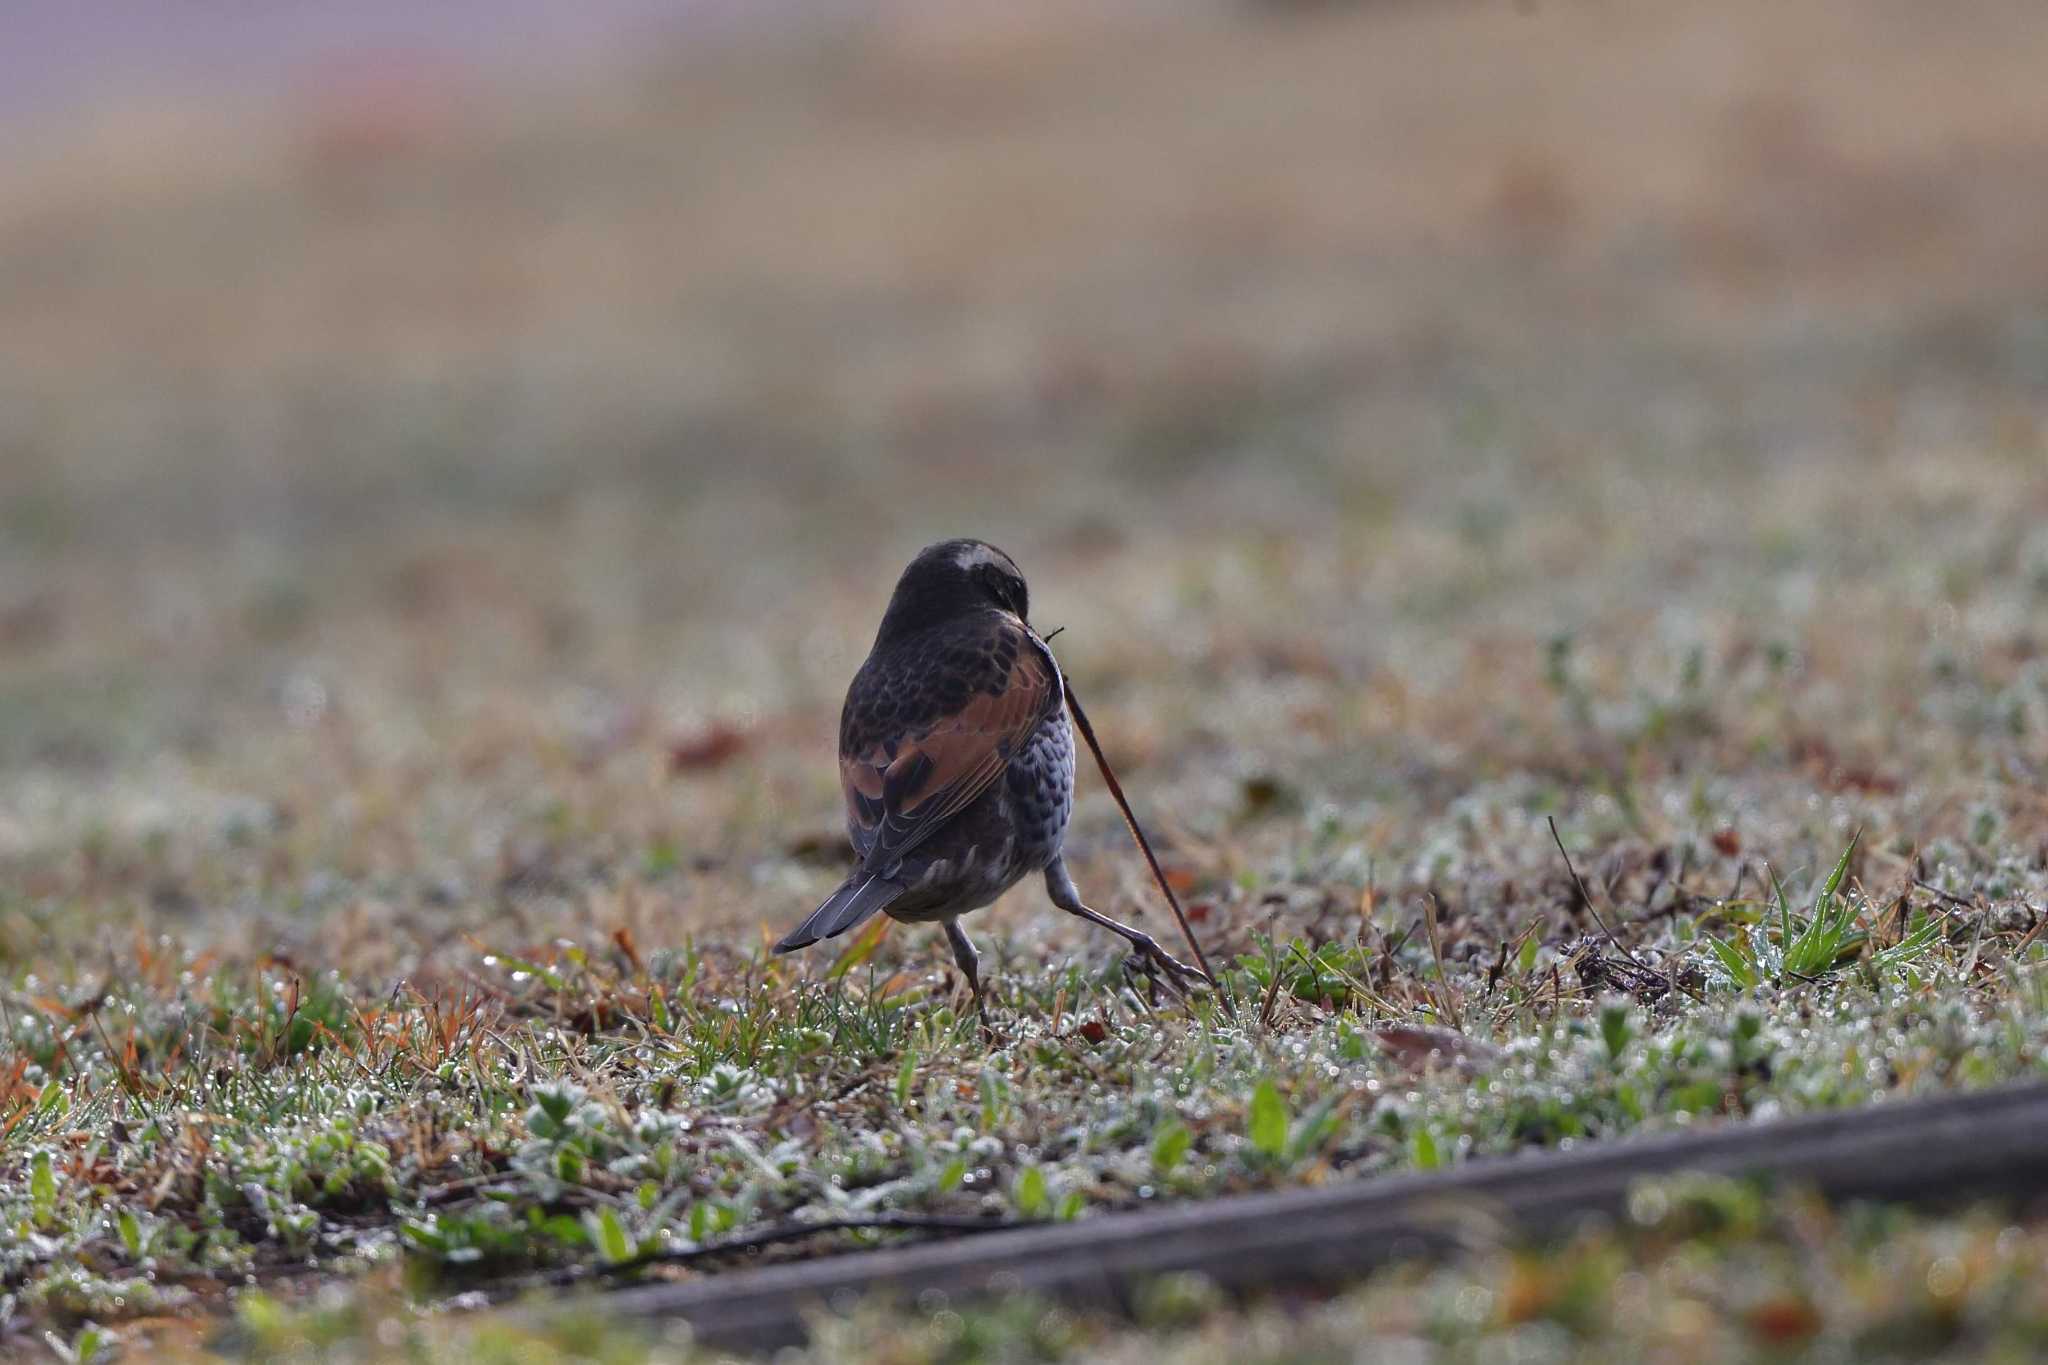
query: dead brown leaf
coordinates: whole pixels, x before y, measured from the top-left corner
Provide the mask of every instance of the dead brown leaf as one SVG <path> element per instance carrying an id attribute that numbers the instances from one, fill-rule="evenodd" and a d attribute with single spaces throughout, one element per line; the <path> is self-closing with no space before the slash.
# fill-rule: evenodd
<path id="1" fill-rule="evenodd" d="M 1466 1075 L 1477 1073 L 1499 1057 L 1498 1049 L 1451 1029 L 1409 1024 L 1395 1024 L 1381 1027 L 1373 1035 L 1382 1050 L 1403 1067 L 1418 1073 L 1448 1065 Z"/>
<path id="2" fill-rule="evenodd" d="M 751 742 L 747 733 L 733 726 L 717 723 L 671 741 L 668 752 L 669 769 L 672 775 L 720 767 L 742 753 Z"/>

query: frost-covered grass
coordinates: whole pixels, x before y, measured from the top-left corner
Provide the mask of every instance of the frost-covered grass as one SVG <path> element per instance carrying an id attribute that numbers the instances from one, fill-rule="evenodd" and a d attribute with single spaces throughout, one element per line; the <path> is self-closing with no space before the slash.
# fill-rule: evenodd
<path id="1" fill-rule="evenodd" d="M 485 950 L 463 984 L 378 998 L 336 972 L 305 979 L 277 964 L 199 971 L 189 959 L 149 955 L 137 980 L 111 983 L 91 1001 L 29 996 L 12 1019 L 20 1059 L 8 1096 L 7 1266 L 15 1312 L 56 1331 L 210 1307 L 251 1283 L 285 1295 L 316 1282 L 404 1283 L 423 1301 L 581 1282 L 623 1261 L 691 1253 L 777 1225 L 889 1214 L 1068 1220 L 1151 1202 L 1444 1166 L 1480 1155 L 2048 1075 L 2048 944 L 1992 912 L 1892 911 L 1848 884 L 1820 901 L 1867 936 L 1812 972 L 1782 968 L 1780 909 L 1735 901 L 1621 923 L 1622 952 L 1601 937 L 1498 933 L 1439 917 L 1435 930 L 1351 885 L 1324 888 L 1336 909 L 1216 938 L 1240 1019 L 1148 1001 L 1099 950 L 1026 965 L 1008 944 L 991 1048 L 943 976 L 904 959 L 898 942 L 856 942 L 837 978 L 725 948 L 557 950 L 538 961 Z M 1730 974 L 1699 922 L 1722 924 L 1773 970 L 1763 984 Z M 847 1232 L 789 1244 L 780 1254 L 846 1249 L 898 1234 Z M 1797 950 L 1809 912 L 1785 912 Z"/>

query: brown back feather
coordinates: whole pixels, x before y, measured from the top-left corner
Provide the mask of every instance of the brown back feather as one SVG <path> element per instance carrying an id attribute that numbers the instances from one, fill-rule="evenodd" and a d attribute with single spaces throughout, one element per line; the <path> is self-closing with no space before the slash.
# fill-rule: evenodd
<path id="1" fill-rule="evenodd" d="M 867 869 L 885 871 L 986 791 L 1046 719 L 1057 713 L 1063 699 L 1058 670 L 1045 646 L 1015 617 L 992 612 L 965 632 L 946 631 L 888 658 L 871 658 L 853 684 L 842 721 L 840 769 L 850 833 Z"/>

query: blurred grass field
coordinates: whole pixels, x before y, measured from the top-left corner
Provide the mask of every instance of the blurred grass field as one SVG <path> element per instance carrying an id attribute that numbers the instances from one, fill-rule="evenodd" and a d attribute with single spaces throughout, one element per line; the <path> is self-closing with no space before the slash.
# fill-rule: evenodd
<path id="1" fill-rule="evenodd" d="M 114 1289 L 154 1255 L 164 1314 L 215 1310 L 246 1273 L 282 1289 L 468 1263 L 463 1180 L 569 1222 L 479 1252 L 506 1277 L 598 1256 L 584 1221 L 617 1202 L 649 1242 L 829 1207 L 776 1157 L 886 1188 L 877 1207 L 1016 1209 L 1025 1170 L 1050 1169 L 1026 1214 L 1129 1203 L 1172 1124 L 1193 1144 L 1182 1195 L 2041 1072 L 2048 873 L 2048 357 L 2048 32 L 2027 4 L 1737 4 L 1706 8 L 1412 3 L 1158 11 L 917 6 L 502 80 L 410 65 L 277 98 L 194 100 L 43 135 L 0 171 L 0 978 L 18 1067 L 0 1066 L 0 1203 L 30 1238 L 5 1261 L 16 1331 L 133 1317 Z M 1118 978 L 1113 948 L 1022 890 L 977 919 L 1009 1045 L 989 1056 L 959 1019 L 943 945 L 900 926 L 840 980 L 760 951 L 840 875 L 835 712 L 897 570 L 922 543 L 962 533 L 1008 548 L 1208 939 L 1263 1027 L 1155 1016 Z M 1071 841 L 1092 903 L 1163 928 L 1112 807 L 1088 781 Z M 1840 964 L 1789 977 L 1767 867 L 1802 911 L 1851 839 Z M 1508 1057 L 1490 1101 L 1372 1041 L 1389 1024 L 1455 1028 Z M 1551 815 L 1623 936 L 1667 977 L 1654 993 L 1605 964 L 1543 821 Z M 562 1085 L 621 1127 L 606 1179 L 559 1166 Z M 1310 1129 L 1299 1150 L 1243 1140 L 1259 1079 Z M 347 1105 L 371 1153 L 305 1155 L 324 1106 Z M 1730 1020 L 1747 1008 L 1780 1066 L 1727 1072 Z M 1611 1008 L 1660 1049 L 1623 1075 L 1602 1032 Z M 166 1228 L 155 1252 L 126 1245 L 114 1207 Z M 1556 1110 L 1546 1048 L 1586 1098 Z M 59 1262 L 83 1255 L 94 1284 L 57 1285 Z"/>

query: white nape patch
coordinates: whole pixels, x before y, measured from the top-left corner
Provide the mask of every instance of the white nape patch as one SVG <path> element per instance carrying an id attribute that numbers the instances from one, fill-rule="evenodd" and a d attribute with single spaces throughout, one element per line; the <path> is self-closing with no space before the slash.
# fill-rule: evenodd
<path id="1" fill-rule="evenodd" d="M 963 548 L 955 554 L 956 567 L 966 573 L 983 566 L 993 565 L 1002 569 L 1007 573 L 1016 573 L 1015 568 L 1006 555 L 985 544 L 975 544 Z"/>

